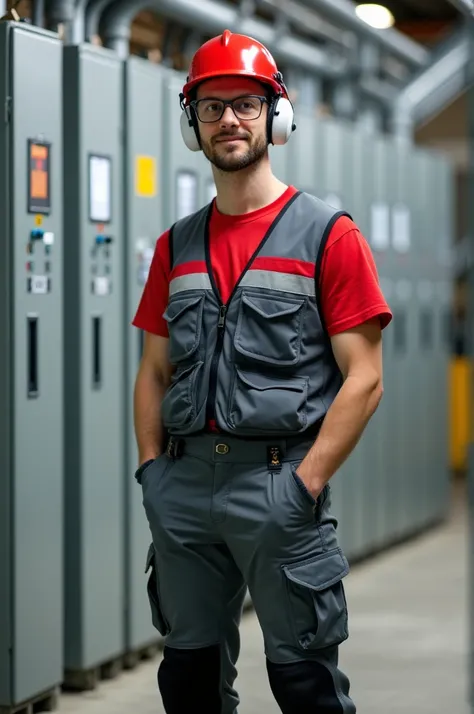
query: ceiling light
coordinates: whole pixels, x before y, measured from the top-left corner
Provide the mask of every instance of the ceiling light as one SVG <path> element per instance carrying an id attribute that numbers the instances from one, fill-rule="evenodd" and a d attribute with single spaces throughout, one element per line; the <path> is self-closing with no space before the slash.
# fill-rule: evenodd
<path id="1" fill-rule="evenodd" d="M 385 7 L 381 5 L 365 3 L 357 5 L 355 10 L 358 17 L 369 25 L 377 29 L 387 29 L 393 26 L 395 21 L 392 13 Z"/>

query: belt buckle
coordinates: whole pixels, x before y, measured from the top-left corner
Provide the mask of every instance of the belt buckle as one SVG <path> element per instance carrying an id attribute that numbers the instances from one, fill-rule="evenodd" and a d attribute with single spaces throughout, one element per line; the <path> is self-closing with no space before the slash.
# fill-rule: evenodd
<path id="1" fill-rule="evenodd" d="M 226 455 L 230 452 L 230 448 L 227 444 L 223 443 L 217 443 L 215 447 L 215 452 L 220 455 Z"/>
<path id="2" fill-rule="evenodd" d="M 282 467 L 282 449 L 278 446 L 271 445 L 267 447 L 267 466 L 270 471 L 280 471 Z"/>

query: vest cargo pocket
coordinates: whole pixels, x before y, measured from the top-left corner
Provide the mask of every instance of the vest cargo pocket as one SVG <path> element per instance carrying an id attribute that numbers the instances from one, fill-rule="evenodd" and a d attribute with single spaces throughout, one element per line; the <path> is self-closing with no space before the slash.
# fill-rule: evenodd
<path id="1" fill-rule="evenodd" d="M 307 303 L 307 298 L 286 298 L 274 295 L 255 295 L 242 292 L 234 340 L 234 347 L 240 354 L 252 360 L 280 366 L 290 366 L 299 363 L 302 330 Z"/>
<path id="2" fill-rule="evenodd" d="M 169 633 L 170 629 L 164 617 L 161 606 L 158 581 L 154 546 L 151 544 L 148 551 L 146 562 L 145 573 L 150 572 L 147 583 L 147 592 L 150 604 L 153 625 L 163 637 Z"/>
<path id="3" fill-rule="evenodd" d="M 195 352 L 199 345 L 201 335 L 204 300 L 204 294 L 192 295 L 185 293 L 181 293 L 171 297 L 163 317 L 168 322 L 169 338 L 169 356 L 171 364 L 175 364 L 187 359 Z"/>
<path id="4" fill-rule="evenodd" d="M 306 408 L 308 385 L 308 377 L 291 377 L 283 379 L 256 373 L 251 373 L 235 368 L 234 377 L 230 397 L 228 419 L 234 429 L 263 434 L 281 432 L 288 434 L 301 432 L 306 428 L 307 420 Z"/>
<path id="5" fill-rule="evenodd" d="M 166 427 L 172 427 L 178 429 L 186 428 L 195 420 L 197 412 L 197 381 L 204 363 L 202 361 L 185 368 L 178 368 L 172 376 L 171 384 L 166 393 L 162 401 L 161 408 L 161 412 L 163 423 Z"/>
<path id="6" fill-rule="evenodd" d="M 287 580 L 287 591 L 290 611 L 289 615 L 292 621 L 295 635 L 300 646 L 306 650 L 315 650 L 338 645 L 348 638 L 348 616 L 346 599 L 342 579 L 349 573 L 349 565 L 340 547 L 301 562 L 282 566 Z"/>

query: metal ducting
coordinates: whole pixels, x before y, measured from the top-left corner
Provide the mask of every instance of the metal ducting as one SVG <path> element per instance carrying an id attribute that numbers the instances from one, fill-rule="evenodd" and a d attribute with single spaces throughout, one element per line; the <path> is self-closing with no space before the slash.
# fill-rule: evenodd
<path id="1" fill-rule="evenodd" d="M 183 24 L 188 24 L 198 31 L 208 34 L 218 34 L 227 28 L 233 31 L 249 35 L 262 42 L 275 57 L 276 61 L 283 65 L 298 67 L 328 78 L 336 79 L 344 75 L 349 69 L 348 61 L 341 56 L 340 51 L 331 53 L 322 50 L 313 44 L 287 35 L 280 35 L 270 24 L 252 17 L 242 17 L 237 6 L 216 0 L 146 0 L 137 3 L 137 0 L 120 0 L 106 10 L 101 25 L 105 45 L 113 49 L 124 58 L 129 55 L 129 43 L 132 20 L 139 11 L 145 9 L 153 10 L 170 19 Z"/>
<path id="2" fill-rule="evenodd" d="M 433 61 L 431 65 L 413 79 L 401 92 L 396 98 L 392 115 L 392 127 L 394 132 L 400 136 L 411 137 L 414 125 L 425 122 L 430 118 L 436 115 L 466 89 L 468 83 L 467 70 L 469 59 L 469 40 L 465 32 L 451 40 L 443 53 Z"/>
<path id="3" fill-rule="evenodd" d="M 369 38 L 389 52 L 415 67 L 419 68 L 427 65 L 430 59 L 430 52 L 421 45 L 411 40 L 400 32 L 391 29 L 381 31 L 370 26 L 359 18 L 355 12 L 355 4 L 350 0 L 301 0 L 302 4 L 319 12 L 328 19 L 334 21 L 338 26 L 353 29 L 360 37 Z"/>
<path id="4" fill-rule="evenodd" d="M 92 37 L 99 35 L 99 25 L 101 16 L 107 6 L 111 5 L 111 0 L 90 0 L 87 6 L 85 22 L 85 37 L 86 41 L 91 41 Z"/>
<path id="5" fill-rule="evenodd" d="M 75 16 L 75 0 L 51 0 L 47 3 L 46 12 L 48 29 L 56 30 L 58 25 L 71 23 Z"/>

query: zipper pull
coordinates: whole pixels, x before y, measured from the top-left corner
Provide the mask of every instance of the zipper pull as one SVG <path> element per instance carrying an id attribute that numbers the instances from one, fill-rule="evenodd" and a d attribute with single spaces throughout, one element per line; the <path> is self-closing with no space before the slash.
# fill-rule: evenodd
<path id="1" fill-rule="evenodd" d="M 227 307 L 226 305 L 222 305 L 219 310 L 219 315 L 218 328 L 223 328 L 225 324 L 225 319 L 226 315 Z"/>

